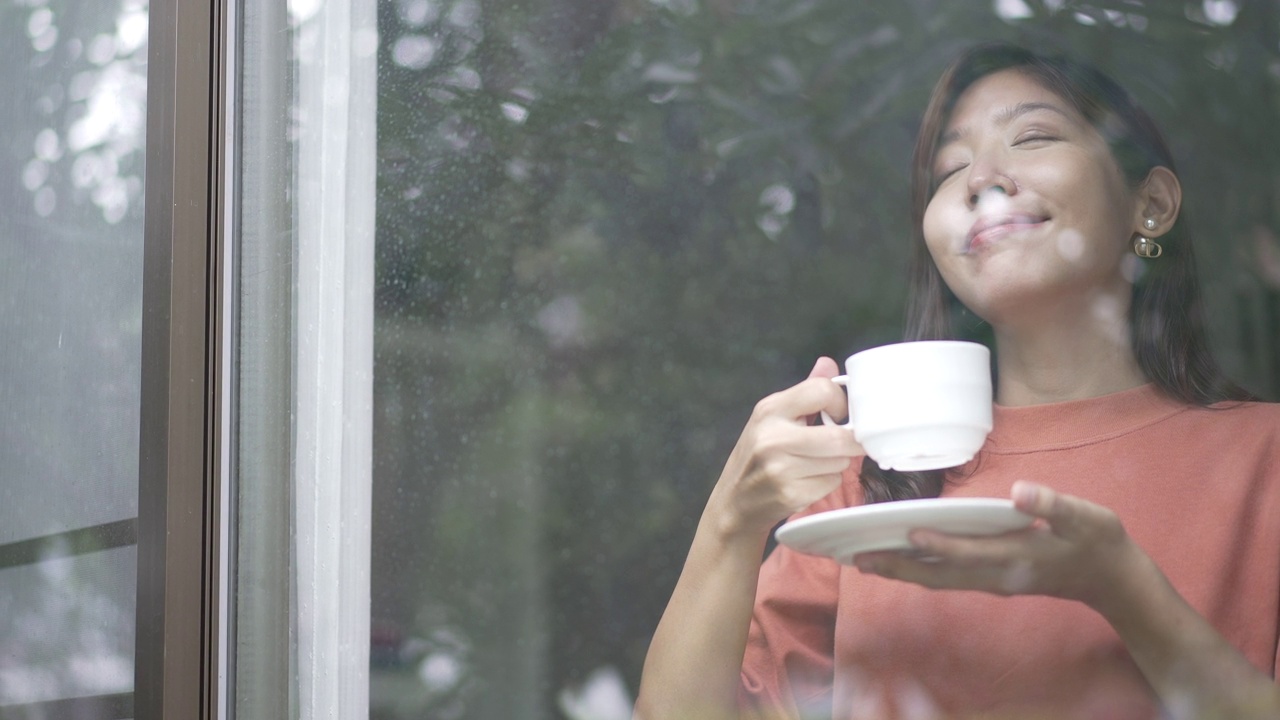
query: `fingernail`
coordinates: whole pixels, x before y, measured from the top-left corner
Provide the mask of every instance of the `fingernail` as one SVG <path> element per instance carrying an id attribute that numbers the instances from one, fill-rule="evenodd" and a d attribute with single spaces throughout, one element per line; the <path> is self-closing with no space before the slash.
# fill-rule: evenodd
<path id="1" fill-rule="evenodd" d="M 1016 481 L 1012 489 L 1012 495 L 1015 502 L 1021 501 L 1024 504 L 1034 504 L 1038 496 L 1038 488 L 1034 485 L 1025 481 Z"/>

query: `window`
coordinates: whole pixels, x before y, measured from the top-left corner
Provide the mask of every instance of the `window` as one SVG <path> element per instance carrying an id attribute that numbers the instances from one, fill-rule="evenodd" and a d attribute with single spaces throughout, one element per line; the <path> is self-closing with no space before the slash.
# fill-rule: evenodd
<path id="1" fill-rule="evenodd" d="M 147 86 L 148 6 L 142 0 L 95 3 L 10 2 L 0 6 L 0 69 L 10 94 L 0 113 L 6 131 L 0 197 L 0 401 L 5 416 L 0 442 L 0 715 L 51 716 L 74 710 L 112 718 L 131 717 L 134 681 L 143 257 L 143 180 Z"/>
<path id="2" fill-rule="evenodd" d="M 897 340 L 904 295 L 908 155 L 925 96 L 944 63 L 969 43 L 998 38 L 1069 49 L 1114 72 L 1160 120 L 1179 156 L 1219 360 L 1255 394 L 1280 399 L 1280 252 L 1276 142 L 1280 17 L 1274 4 L 1191 0 L 1171 9 L 1127 2 L 859 3 L 696 0 L 293 0 L 263 4 L 222 0 L 9 0 L 0 7 L 0 72 L 9 82 L 0 184 L 0 618 L 0 717 L 627 718 L 649 637 L 669 596 L 708 492 L 754 401 L 804 375 L 815 358 Z"/>
<path id="3" fill-rule="evenodd" d="M 945 63 L 969 43 L 998 38 L 1068 48 L 1116 72 L 1172 133 L 1189 199 L 1184 214 L 1199 244 L 1217 354 L 1234 376 L 1257 393 L 1277 397 L 1277 283 L 1275 222 L 1274 109 L 1277 19 L 1272 8 L 1226 2 L 1185 3 L 1174 13 L 1127 3 L 794 3 L 399 0 L 379 5 L 377 268 L 375 328 L 371 716 L 375 717 L 627 717 L 647 643 L 676 579 L 707 496 L 755 400 L 803 378 L 818 354 L 838 356 L 900 338 L 909 214 L 906 195 L 911 142 L 929 91 Z"/>

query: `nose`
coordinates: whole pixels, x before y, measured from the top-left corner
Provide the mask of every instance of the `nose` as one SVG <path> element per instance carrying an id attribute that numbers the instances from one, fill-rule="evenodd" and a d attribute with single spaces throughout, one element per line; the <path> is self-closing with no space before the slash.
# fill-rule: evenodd
<path id="1" fill-rule="evenodd" d="M 995 158 L 985 158 L 981 160 L 975 159 L 971 165 L 968 177 L 968 203 L 971 208 L 977 205 L 983 193 L 990 191 L 998 192 L 1007 196 L 1017 193 L 1017 185 Z"/>

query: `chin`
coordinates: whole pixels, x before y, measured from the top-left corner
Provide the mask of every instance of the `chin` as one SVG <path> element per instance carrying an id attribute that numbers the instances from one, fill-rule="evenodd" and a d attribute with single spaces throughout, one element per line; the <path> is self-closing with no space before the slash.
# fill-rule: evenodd
<path id="1" fill-rule="evenodd" d="M 969 311 L 986 322 L 994 326 L 1012 323 L 1037 307 L 1053 304 L 1053 298 L 1058 297 L 1058 293 L 1046 292 L 1045 288 L 1020 284 L 1011 284 L 997 287 L 985 287 L 975 292 L 957 293 L 957 296 Z"/>

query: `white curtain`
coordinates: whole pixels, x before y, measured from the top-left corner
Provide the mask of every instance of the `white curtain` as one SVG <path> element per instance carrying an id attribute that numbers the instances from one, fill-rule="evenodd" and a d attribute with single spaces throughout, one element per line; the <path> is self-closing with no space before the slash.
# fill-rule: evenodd
<path id="1" fill-rule="evenodd" d="M 297 711 L 302 720 L 327 718 L 353 720 L 368 717 L 373 306 L 376 131 L 376 6 L 374 0 L 312 0 L 294 9 L 296 65 L 296 143 L 295 165 L 296 281 L 294 298 L 295 372 L 294 533 Z"/>
<path id="2" fill-rule="evenodd" d="M 237 288 L 233 424 L 234 590 L 228 706 L 241 718 L 361 720 L 368 717 L 373 296 L 374 277 L 376 0 L 291 0 L 240 4 L 238 93 L 234 114 L 236 235 L 232 244 Z"/>

